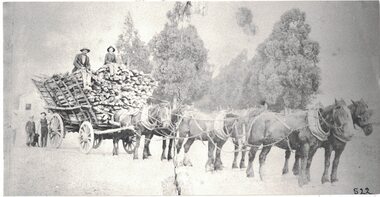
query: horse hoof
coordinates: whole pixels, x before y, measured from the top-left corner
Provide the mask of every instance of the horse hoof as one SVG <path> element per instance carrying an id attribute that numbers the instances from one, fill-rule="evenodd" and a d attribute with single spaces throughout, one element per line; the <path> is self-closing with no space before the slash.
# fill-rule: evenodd
<path id="1" fill-rule="evenodd" d="M 325 176 L 323 176 L 321 180 L 322 184 L 327 183 L 325 182 L 330 182 L 329 178 Z"/>
<path id="2" fill-rule="evenodd" d="M 235 163 L 234 162 L 232 166 L 233 170 L 234 168 L 238 168 L 237 164 Z"/>
<path id="3" fill-rule="evenodd" d="M 337 178 L 331 178 L 331 183 L 335 183 L 339 181 L 339 179 Z"/>
<path id="4" fill-rule="evenodd" d="M 138 160 L 138 157 L 133 157 L 134 160 Z"/>
<path id="5" fill-rule="evenodd" d="M 298 174 L 299 176 L 299 171 L 297 170 L 293 170 L 293 175 L 297 176 Z"/>
<path id="6" fill-rule="evenodd" d="M 288 169 L 284 168 L 282 171 L 282 175 L 286 175 L 288 173 Z"/>
<path id="7" fill-rule="evenodd" d="M 240 168 L 246 168 L 246 166 L 244 162 L 242 163 L 240 163 Z"/>
<path id="8" fill-rule="evenodd" d="M 223 166 L 221 165 L 215 165 L 214 169 L 215 171 L 219 171 L 223 170 Z"/>
<path id="9" fill-rule="evenodd" d="M 252 172 L 247 172 L 247 177 L 250 178 L 254 177 L 254 173 Z"/>
<path id="10" fill-rule="evenodd" d="M 168 158 L 168 162 L 169 161 L 173 159 L 170 155 Z"/>
<path id="11" fill-rule="evenodd" d="M 165 156 L 161 156 L 161 161 L 168 159 L 165 157 Z"/>

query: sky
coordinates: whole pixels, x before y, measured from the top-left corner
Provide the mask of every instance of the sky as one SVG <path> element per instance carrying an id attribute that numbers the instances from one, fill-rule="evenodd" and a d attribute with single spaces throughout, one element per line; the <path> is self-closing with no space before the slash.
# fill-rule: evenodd
<path id="1" fill-rule="evenodd" d="M 322 71 L 321 93 L 316 99 L 325 104 L 331 103 L 333 98 L 356 99 L 363 98 L 373 105 L 378 104 L 380 96 L 379 19 L 379 2 L 372 2 L 207 2 L 205 15 L 194 15 L 190 23 L 195 26 L 208 51 L 208 61 L 215 66 L 215 76 L 219 71 L 220 66 L 227 64 L 243 50 L 246 49 L 250 58 L 254 56 L 258 45 L 264 41 L 272 31 L 274 23 L 279 21 L 281 15 L 286 11 L 293 8 L 299 8 L 306 13 L 306 20 L 312 27 L 310 38 L 320 43 L 320 61 L 318 65 Z M 86 47 L 91 49 L 89 56 L 94 69 L 102 65 L 106 49 L 109 45 L 115 45 L 118 36 L 122 31 L 124 17 L 130 12 L 142 40 L 147 43 L 156 34 L 160 32 L 167 21 L 166 12 L 173 7 L 174 2 L 134 2 L 92 3 L 84 2 L 48 3 L 4 3 L 4 86 L 5 103 L 10 102 L 20 94 L 34 90 L 30 80 L 33 75 L 44 74 L 50 75 L 54 73 L 71 71 L 74 56 L 78 53 L 80 48 Z M 254 36 L 245 34 L 236 22 L 235 14 L 239 7 L 246 7 L 252 10 L 253 22 L 257 27 L 257 32 Z"/>

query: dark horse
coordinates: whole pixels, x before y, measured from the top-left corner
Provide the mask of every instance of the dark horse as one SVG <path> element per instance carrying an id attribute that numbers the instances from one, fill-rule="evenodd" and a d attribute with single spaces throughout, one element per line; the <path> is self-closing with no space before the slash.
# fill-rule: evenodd
<path id="1" fill-rule="evenodd" d="M 240 110 L 234 110 L 232 113 L 239 117 L 236 120 L 231 137 L 234 145 L 234 159 L 232 164 L 232 168 L 238 168 L 237 161 L 239 153 L 240 151 L 241 153 L 241 158 L 239 166 L 241 168 L 245 168 L 245 157 L 247 149 L 247 140 L 249 136 L 248 130 L 250 126 L 250 120 L 249 122 L 250 117 L 253 118 L 257 116 L 266 110 L 264 107 L 260 107 L 256 108 L 252 108 Z M 239 152 L 239 147 L 241 147 L 241 149 Z"/>
<path id="2" fill-rule="evenodd" d="M 321 146 L 323 142 L 313 135 L 309 127 L 307 120 L 307 111 L 298 111 L 282 117 L 278 114 L 267 112 L 260 114 L 254 121 L 249 131 L 249 135 L 248 142 L 251 147 L 249 154 L 249 161 L 247 171 L 247 177 L 253 177 L 254 175 L 252 162 L 253 163 L 256 153 L 260 146 L 263 145 L 259 158 L 260 168 L 259 170 L 261 179 L 263 179 L 263 174 L 262 170 L 264 166 L 267 154 L 269 153 L 273 145 L 282 142 L 288 142 L 288 138 L 294 131 L 298 131 L 297 136 L 299 154 L 301 159 L 301 171 L 298 180 L 299 185 L 302 186 L 308 182 L 310 176 L 306 166 L 310 166 L 313 156 L 317 149 Z M 339 101 L 335 100 L 335 104 L 319 110 L 317 119 L 320 123 L 322 130 L 326 132 L 329 131 L 334 134 L 335 133 L 345 138 L 351 138 L 353 134 L 353 123 L 351 114 L 346 104 L 343 100 Z M 289 141 L 288 145 L 291 146 Z"/>
<path id="3" fill-rule="evenodd" d="M 331 174 L 331 182 L 333 183 L 338 181 L 337 175 L 337 171 L 340 158 L 341 155 L 344 150 L 345 146 L 348 141 L 348 139 L 339 138 L 334 135 L 329 135 L 328 140 L 323 142 L 321 147 L 325 148 L 325 167 L 323 175 L 321 180 L 322 184 L 330 181 L 328 174 L 328 172 L 330 165 L 330 159 L 332 151 L 335 151 L 335 155 L 333 163 L 333 166 Z M 348 106 L 350 110 L 353 121 L 354 124 L 359 126 L 367 137 L 369 135 L 372 133 L 373 129 L 372 125 L 369 121 L 372 115 L 373 111 L 368 109 L 368 105 L 367 105 L 362 98 L 360 101 L 352 101 L 352 104 Z M 293 168 L 293 174 L 298 176 L 299 172 L 299 152 L 296 148 L 295 162 Z M 288 160 L 290 156 L 290 150 L 286 150 L 285 162 L 283 170 L 283 174 L 286 174 L 288 171 Z M 310 169 L 310 163 L 307 167 L 307 171 L 311 170 Z"/>
<path id="4" fill-rule="evenodd" d="M 227 140 L 231 135 L 236 121 L 235 120 L 239 117 L 233 114 L 229 114 L 222 112 L 206 112 L 196 111 L 192 109 L 187 109 L 187 110 L 183 108 L 180 113 L 173 115 L 178 123 L 178 127 L 176 131 L 179 137 L 178 142 L 176 146 L 177 154 L 179 154 L 183 143 L 185 138 L 188 138 L 184 146 L 184 154 L 183 165 L 188 166 L 192 166 L 191 162 L 187 155 L 190 148 L 193 143 L 196 139 L 203 141 L 208 141 L 208 160 L 205 166 L 206 170 L 223 170 L 223 165 L 221 159 L 221 151 L 223 146 Z"/>
<path id="5" fill-rule="evenodd" d="M 145 135 L 145 141 L 143 155 L 143 159 L 149 158 L 147 157 L 152 155 L 151 154 L 149 149 L 149 145 L 154 135 L 163 137 L 161 160 L 167 159 L 170 160 L 172 159 L 172 150 L 171 152 L 173 142 L 174 130 L 173 125 L 171 119 L 171 115 L 172 111 L 171 108 L 170 103 L 162 103 L 160 104 L 154 105 L 149 108 L 147 112 L 148 116 L 146 121 L 141 121 L 138 127 L 143 135 Z M 165 156 L 166 144 L 166 137 L 170 137 L 167 157 Z"/>

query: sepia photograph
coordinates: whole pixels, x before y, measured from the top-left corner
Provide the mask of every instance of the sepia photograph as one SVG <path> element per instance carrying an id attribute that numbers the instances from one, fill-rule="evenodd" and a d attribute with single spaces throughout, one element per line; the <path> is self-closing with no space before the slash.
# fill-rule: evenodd
<path id="1" fill-rule="evenodd" d="M 236 196 L 273 195 L 293 195 L 380 194 L 380 29 L 379 1 L 158 1 L 14 2 L 3 2 L 3 196 L 121 196 L 232 195 Z"/>

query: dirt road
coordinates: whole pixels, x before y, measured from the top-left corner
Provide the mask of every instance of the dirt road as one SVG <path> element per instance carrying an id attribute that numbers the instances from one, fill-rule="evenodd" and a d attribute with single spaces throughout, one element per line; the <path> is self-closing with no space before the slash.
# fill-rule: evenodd
<path id="1" fill-rule="evenodd" d="M 27 148 L 20 139 L 14 148 L 10 150 L 11 156 L 9 169 L 5 169 L 5 195 L 162 195 L 162 181 L 173 174 L 173 162 L 160 161 L 161 142 L 155 140 L 151 144 L 151 151 L 153 156 L 147 160 L 133 160 L 131 155 L 126 154 L 123 149 L 120 149 L 121 155 L 112 157 L 112 141 L 105 141 L 99 149 L 93 150 L 90 154 L 86 155 L 79 152 L 77 141 L 77 134 L 69 134 L 60 149 L 44 148 Z M 376 127 L 373 134 L 369 137 L 365 137 L 362 133 L 357 134 L 353 141 L 348 144 L 340 162 L 338 175 L 340 180 L 336 185 L 327 184 L 322 185 L 320 181 L 323 169 L 323 160 L 324 152 L 321 148 L 316 154 L 311 169 L 311 182 L 302 188 L 297 187 L 297 178 L 290 173 L 282 177 L 281 173 L 284 157 L 284 151 L 274 147 L 268 156 L 265 169 L 266 175 L 266 181 L 260 181 L 258 174 L 258 161 L 255 159 L 255 178 L 246 178 L 245 169 L 231 169 L 233 154 L 229 153 L 222 153 L 222 160 L 226 169 L 220 172 L 205 172 L 204 165 L 207 158 L 207 146 L 196 140 L 190 150 L 190 157 L 194 166 L 185 169 L 189 173 L 194 195 L 237 195 L 260 194 L 353 194 L 353 188 L 357 187 L 362 188 L 368 187 L 372 193 L 380 193 L 380 171 L 379 167 L 380 159 L 380 128 Z M 233 150 L 232 142 L 227 142 L 223 149 L 229 151 Z M 293 154 L 289 163 L 292 165 L 294 160 Z M 142 147 L 140 147 L 140 159 L 142 154 Z"/>

